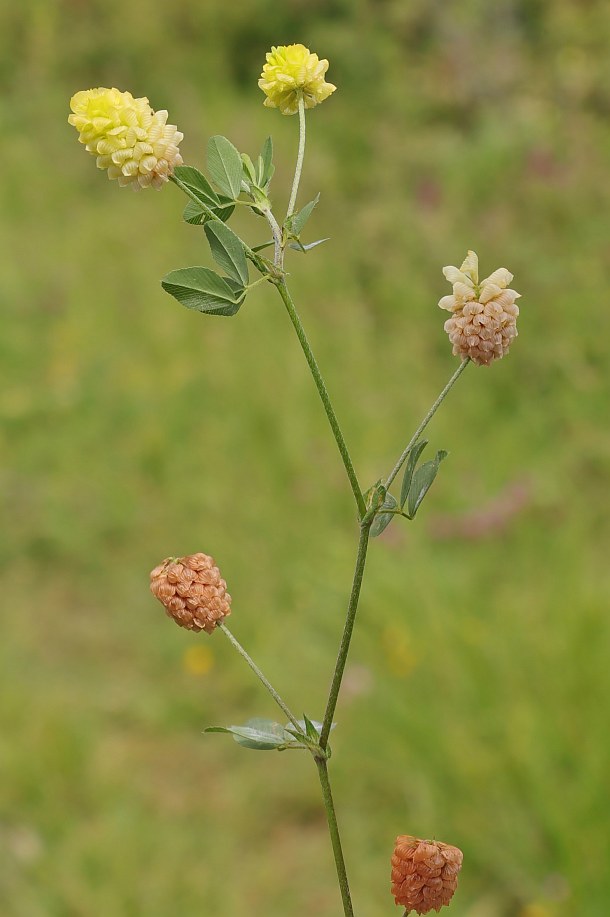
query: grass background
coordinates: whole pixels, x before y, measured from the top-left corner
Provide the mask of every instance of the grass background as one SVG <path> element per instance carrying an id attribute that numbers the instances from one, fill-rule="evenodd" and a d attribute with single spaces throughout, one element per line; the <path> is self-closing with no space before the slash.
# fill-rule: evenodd
<path id="1" fill-rule="evenodd" d="M 373 547 L 333 747 L 332 772 L 357 914 L 375 917 L 394 911 L 388 891 L 389 857 L 396 833 L 433 836 L 462 846 L 466 864 L 452 911 L 458 917 L 603 917 L 607 908 L 610 645 L 607 491 L 610 482 L 608 273 L 610 269 L 610 11 L 603 2 L 372 0 L 148 4 L 142 0 L 31 0 L 0 8 L 3 178 L 0 188 L 4 380 L 0 389 L 3 619 L 0 646 L 0 899 L 6 917 L 338 915 L 340 905 L 315 773 L 305 755 L 249 754 L 223 736 L 202 736 L 202 727 L 275 714 L 271 703 L 223 638 L 198 639 L 168 623 L 148 593 L 147 573 L 163 556 L 204 549 L 218 558 L 234 598 L 233 629 L 292 707 L 320 717 L 340 633 L 357 539 L 351 496 L 311 380 L 278 297 L 259 286 L 234 321 L 190 314 L 162 292 L 158 279 L 171 268 L 207 261 L 201 230 L 179 223 L 183 202 L 176 188 L 132 196 L 104 180 L 66 122 L 69 97 L 79 88 L 111 84 L 147 96 L 185 131 L 184 160 L 202 167 L 207 136 L 222 132 L 252 155 L 272 132 L 276 148 L 275 202 L 285 208 L 296 147 L 296 121 L 263 108 L 256 80 L 270 44 L 300 40 L 331 60 L 330 77 L 340 90 L 309 117 L 309 144 L 301 201 L 323 192 L 309 232 L 333 241 L 290 264 L 293 291 L 328 383 L 363 486 L 385 473 L 455 366 L 435 303 L 447 290 L 439 268 L 477 249 L 484 273 L 507 265 L 523 295 L 519 337 L 508 359 L 490 369 L 470 368 L 430 430 L 432 445 L 452 451 L 415 525 L 397 521 Z M 267 237 L 261 222 L 240 214 L 235 224 L 253 244 Z"/>

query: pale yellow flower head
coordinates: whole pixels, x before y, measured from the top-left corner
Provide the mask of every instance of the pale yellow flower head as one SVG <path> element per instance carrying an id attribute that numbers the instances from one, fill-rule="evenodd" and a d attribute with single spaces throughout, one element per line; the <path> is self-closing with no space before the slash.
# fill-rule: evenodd
<path id="1" fill-rule="evenodd" d="M 506 269 L 501 267 L 479 282 L 478 258 L 475 252 L 469 251 L 460 268 L 449 266 L 443 267 L 443 274 L 453 287 L 452 295 L 443 296 L 437 305 L 452 313 L 452 317 L 446 321 L 444 327 L 453 346 L 453 353 L 481 365 L 487 365 L 505 355 L 517 334 L 516 321 L 520 311 L 515 302 L 521 295 L 509 287 L 514 275 Z"/>
<path id="2" fill-rule="evenodd" d="M 96 88 L 78 92 L 72 98 L 70 104 L 72 113 L 67 120 L 79 131 L 79 141 L 85 145 L 88 152 L 96 156 L 98 168 L 107 170 L 109 178 L 124 186 L 130 185 L 136 190 L 149 187 L 160 188 L 169 178 L 177 165 L 183 164 L 178 147 L 184 135 L 173 125 L 167 125 L 168 111 L 154 112 L 146 98 L 135 98 L 128 92 L 121 92 L 117 89 Z"/>
<path id="3" fill-rule="evenodd" d="M 266 54 L 266 61 L 258 84 L 267 97 L 264 102 L 265 106 L 279 109 L 285 115 L 295 114 L 298 110 L 298 103 L 301 95 L 306 109 L 312 108 L 330 96 L 337 88 L 332 84 L 325 82 L 324 77 L 329 65 L 328 60 L 319 60 L 317 54 L 311 52 L 301 43 L 287 46 L 272 47 L 272 51 Z"/>

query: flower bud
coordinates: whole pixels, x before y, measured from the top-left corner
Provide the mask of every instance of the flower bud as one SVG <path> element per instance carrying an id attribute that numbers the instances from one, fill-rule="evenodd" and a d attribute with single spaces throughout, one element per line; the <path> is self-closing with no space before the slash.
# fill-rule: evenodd
<path id="1" fill-rule="evenodd" d="M 392 867 L 392 891 L 396 904 L 404 906 L 407 914 L 413 910 L 417 915 L 427 914 L 433 910 L 438 912 L 443 905 L 448 905 L 457 887 L 458 875 L 462 865 L 463 854 L 459 848 L 440 842 L 419 839 L 412 836 L 399 836 L 396 840 L 394 853 L 391 859 Z"/>
<path id="2" fill-rule="evenodd" d="M 96 156 L 98 168 L 107 170 L 109 179 L 117 180 L 120 186 L 131 185 L 134 190 L 150 187 L 161 188 L 182 160 L 178 147 L 184 135 L 173 125 L 167 124 L 168 111 L 154 112 L 146 97 L 136 99 L 128 92 L 121 92 L 117 89 L 97 88 L 78 92 L 72 98 L 70 104 L 73 113 L 67 119 L 79 132 L 79 141 L 85 145 L 88 152 Z"/>
<path id="3" fill-rule="evenodd" d="M 230 614 L 231 597 L 226 591 L 226 584 L 213 558 L 203 553 L 198 553 L 180 558 L 167 558 L 150 573 L 150 588 L 154 595 L 164 605 L 166 612 L 180 626 L 197 632 L 204 630 L 210 634 L 219 623 Z"/>
<path id="4" fill-rule="evenodd" d="M 336 87 L 332 84 L 325 82 L 324 77 L 329 65 L 328 60 L 319 60 L 318 56 L 301 44 L 273 47 L 266 55 L 266 61 L 258 84 L 267 97 L 264 102 L 265 107 L 279 108 L 282 114 L 288 115 L 297 113 L 299 99 L 302 95 L 305 108 L 310 109 L 323 101 L 335 91 Z"/>
<path id="5" fill-rule="evenodd" d="M 479 283 L 478 276 L 478 258 L 474 252 L 469 251 L 466 259 L 459 269 L 453 266 L 443 268 L 444 275 L 453 286 L 453 295 L 443 296 L 439 302 L 438 306 L 454 314 L 445 322 L 444 327 L 453 346 L 453 354 L 470 359 L 478 365 L 489 365 L 493 360 L 502 358 L 508 351 L 511 343 L 518 333 L 515 322 L 520 312 L 515 300 L 521 295 L 507 286 L 513 279 L 513 274 L 501 267 Z"/>

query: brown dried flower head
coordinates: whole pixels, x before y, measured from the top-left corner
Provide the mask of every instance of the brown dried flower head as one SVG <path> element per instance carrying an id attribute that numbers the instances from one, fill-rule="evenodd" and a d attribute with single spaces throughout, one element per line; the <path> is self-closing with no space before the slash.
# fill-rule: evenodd
<path id="1" fill-rule="evenodd" d="M 164 606 L 168 615 L 180 626 L 197 632 L 204 630 L 210 634 L 219 623 L 230 614 L 231 597 L 226 591 L 226 584 L 213 558 L 203 553 L 198 553 L 180 558 L 167 558 L 150 573 L 151 591 Z"/>
<path id="2" fill-rule="evenodd" d="M 508 287 L 514 276 L 506 269 L 501 267 L 479 283 L 478 274 L 478 257 L 473 251 L 469 251 L 465 260 L 459 269 L 453 266 L 443 267 L 445 278 L 453 285 L 453 294 L 440 298 L 439 307 L 452 312 L 452 317 L 445 322 L 444 327 L 453 346 L 453 354 L 470 359 L 478 365 L 489 365 L 493 360 L 502 358 L 508 351 L 511 343 L 518 333 L 516 323 L 519 309 L 515 301 L 521 295 Z"/>
<path id="3" fill-rule="evenodd" d="M 392 891 L 396 904 L 404 906 L 408 915 L 412 910 L 419 915 L 426 914 L 433 910 L 438 912 L 443 905 L 448 905 L 457 887 L 458 875 L 462 865 L 463 855 L 459 848 L 440 842 L 420 839 L 408 835 L 397 837 L 392 862 Z"/>

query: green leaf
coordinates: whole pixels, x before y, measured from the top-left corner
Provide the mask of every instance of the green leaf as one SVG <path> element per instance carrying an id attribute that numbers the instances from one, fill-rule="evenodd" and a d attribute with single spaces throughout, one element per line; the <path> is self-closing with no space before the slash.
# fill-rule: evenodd
<path id="1" fill-rule="evenodd" d="M 311 215 L 320 198 L 320 194 L 318 194 L 315 199 L 307 204 L 296 214 L 291 217 L 289 223 L 289 229 L 294 235 L 299 236 L 307 221 Z"/>
<path id="2" fill-rule="evenodd" d="M 238 198 L 241 191 L 241 186 L 243 171 L 243 165 L 241 157 L 238 151 L 228 139 L 220 135 L 215 135 L 208 140 L 207 157 L 208 171 L 212 179 L 223 194 L 234 200 Z"/>
<path id="3" fill-rule="evenodd" d="M 206 212 L 193 201 L 189 201 L 186 206 L 182 216 L 185 222 L 195 225 L 203 225 L 211 219 Z M 225 223 L 234 211 L 235 207 L 231 200 L 224 196 L 220 196 L 220 204 L 211 208 L 215 215 Z"/>
<path id="4" fill-rule="evenodd" d="M 240 287 L 232 287 L 227 280 L 208 268 L 197 266 L 175 270 L 169 273 L 162 281 L 163 288 L 187 308 L 206 313 L 229 316 L 235 314 L 239 309 L 245 296 L 245 291 Z"/>
<path id="5" fill-rule="evenodd" d="M 413 519 L 426 494 L 431 486 L 437 474 L 441 461 L 449 454 L 443 450 L 439 450 L 433 460 L 423 463 L 414 473 L 408 496 L 408 514 L 409 518 Z"/>
<path id="6" fill-rule="evenodd" d="M 246 177 L 246 180 L 254 184 L 257 184 L 257 174 L 253 163 L 250 157 L 247 153 L 240 153 L 243 165 L 243 170 Z"/>
<path id="7" fill-rule="evenodd" d="M 235 741 L 244 747 L 256 750 L 274 750 L 297 745 L 294 739 L 281 724 L 271 720 L 262 718 L 251 718 L 242 726 L 216 727 L 207 727 L 203 732 L 210 733 L 227 733 L 232 734 Z"/>
<path id="8" fill-rule="evenodd" d="M 417 462 L 423 450 L 428 443 L 428 440 L 422 440 L 414 444 L 409 453 L 407 462 L 404 473 L 401 490 L 400 504 L 402 510 L 406 501 Z"/>
<path id="9" fill-rule="evenodd" d="M 252 247 L 252 251 L 257 252 L 263 251 L 265 249 L 274 245 L 274 240 L 271 240 L 264 243 Z"/>
<path id="10" fill-rule="evenodd" d="M 326 237 L 304 245 L 299 242 L 297 243 L 290 243 L 289 247 L 302 253 L 306 253 L 310 250 L 323 243 L 324 242 L 329 241 L 330 237 Z"/>
<path id="11" fill-rule="evenodd" d="M 383 509 L 393 510 L 398 507 L 398 503 L 391 493 L 387 493 L 378 513 L 375 515 L 370 532 L 371 537 L 377 537 L 382 533 L 392 520 L 394 513 L 384 513 Z"/>
<path id="12" fill-rule="evenodd" d="M 214 259 L 220 267 L 224 269 L 231 278 L 245 286 L 248 282 L 248 267 L 243 245 L 241 241 L 233 231 L 223 223 L 215 222 L 207 222 L 204 228 Z"/>
<path id="13" fill-rule="evenodd" d="M 274 167 L 272 162 L 273 156 L 273 142 L 271 137 L 269 135 L 265 141 L 260 155 L 261 165 L 259 180 L 259 186 L 264 188 L 270 181 L 274 172 Z"/>
<path id="14" fill-rule="evenodd" d="M 212 208 L 220 203 L 220 199 L 203 174 L 197 168 L 190 166 L 177 166 L 174 171 L 175 177 L 188 187 L 202 202 Z"/>

